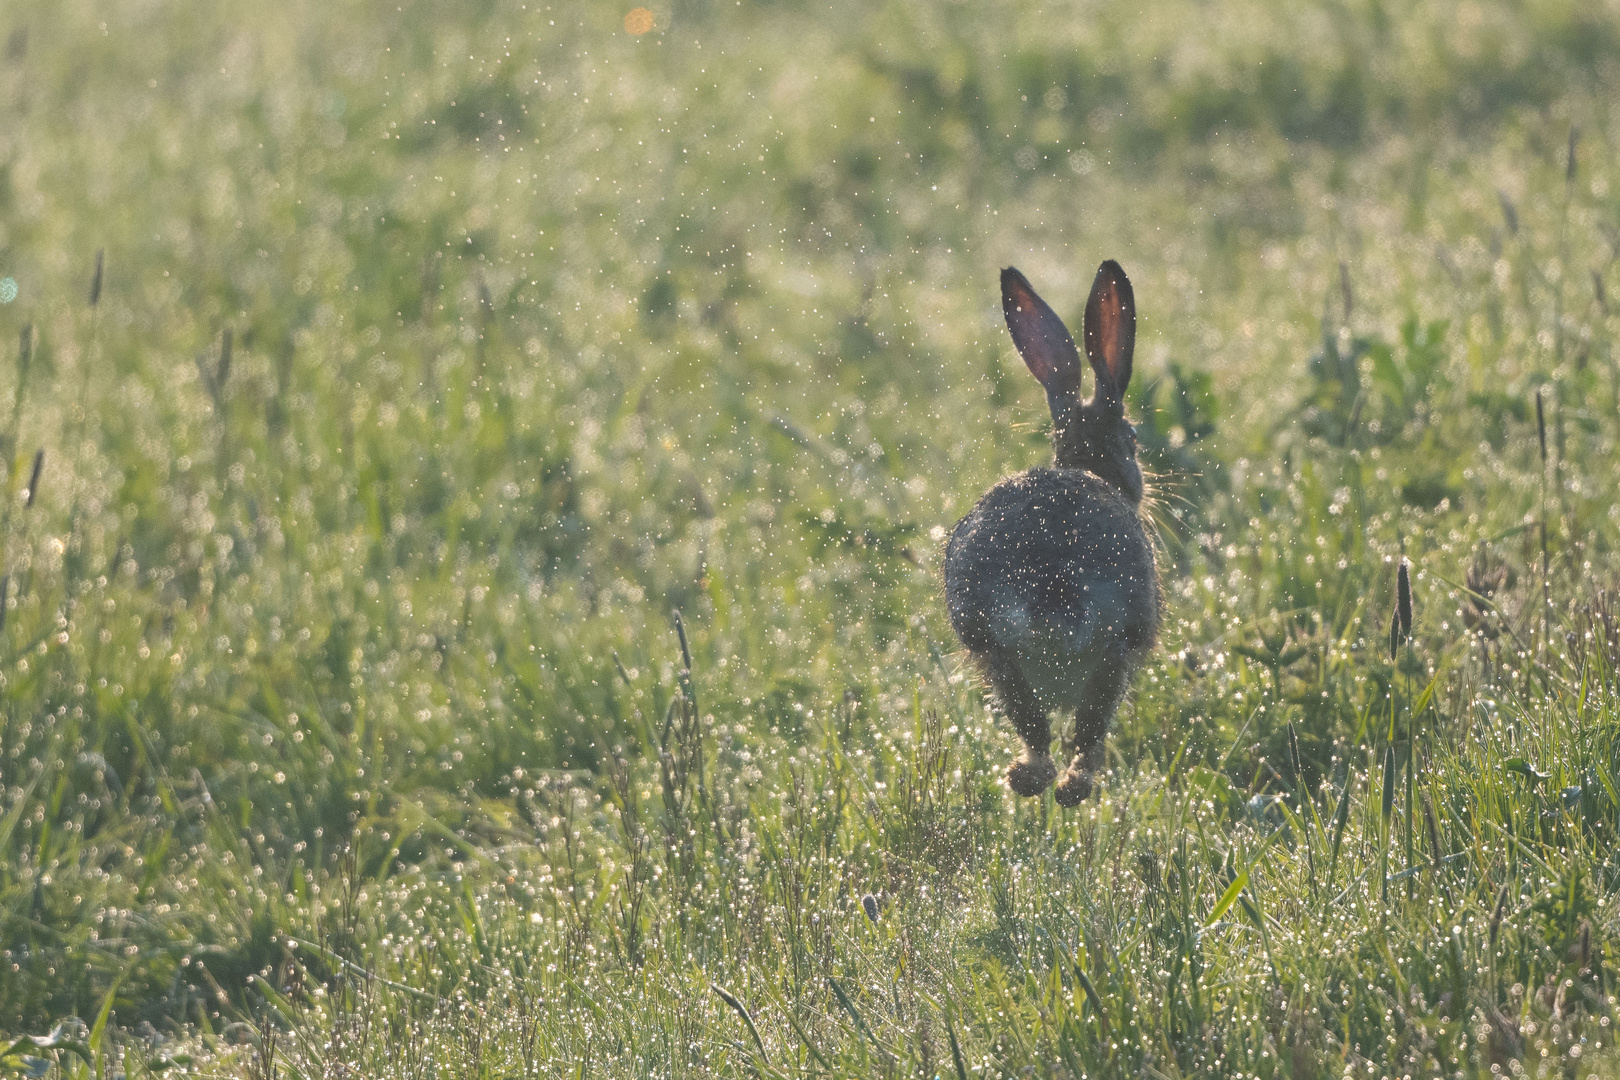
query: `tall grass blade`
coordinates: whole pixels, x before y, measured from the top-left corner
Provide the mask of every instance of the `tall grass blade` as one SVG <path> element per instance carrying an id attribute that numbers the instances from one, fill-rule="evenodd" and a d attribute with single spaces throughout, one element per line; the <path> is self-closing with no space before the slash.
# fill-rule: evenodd
<path id="1" fill-rule="evenodd" d="M 1403 557 L 1399 563 L 1397 575 L 1397 604 L 1396 609 L 1399 621 L 1400 631 L 1403 639 L 1410 640 L 1413 615 L 1412 593 L 1408 560 Z"/>
<path id="2" fill-rule="evenodd" d="M 1440 836 L 1437 817 L 1432 798 L 1429 794 L 1425 793 L 1422 803 L 1428 840 L 1431 848 L 1431 865 L 1436 874 L 1440 870 L 1442 856 Z"/>
<path id="3" fill-rule="evenodd" d="M 1490 919 L 1488 933 L 1488 941 L 1494 958 L 1497 940 L 1509 897 L 1509 886 L 1505 884 L 1500 887 L 1495 905 Z"/>
<path id="4" fill-rule="evenodd" d="M 92 1076 L 101 1077 L 109 1074 L 110 1070 L 103 1067 L 104 1063 L 103 1045 L 108 1024 L 118 991 L 125 980 L 134 968 L 135 963 L 131 962 L 122 969 L 109 986 L 104 996 L 95 1021 L 90 1030 L 87 1043 L 91 1053 Z"/>
<path id="5" fill-rule="evenodd" d="M 1296 727 L 1291 719 L 1287 725 L 1287 735 L 1290 764 L 1297 794 L 1303 792 L 1304 786 L 1303 770 Z"/>
<path id="6" fill-rule="evenodd" d="M 828 974 L 826 981 L 845 1012 L 849 1016 L 859 1032 L 864 1035 L 879 1052 L 888 1055 L 864 1020 L 836 978 Z"/>
<path id="7" fill-rule="evenodd" d="M 964 1061 L 951 1017 L 947 1015 L 945 1019 L 948 1039 L 952 1054 L 953 1063 L 958 1080 L 968 1080 L 968 1076 Z"/>
<path id="8" fill-rule="evenodd" d="M 1542 388 L 1538 387 L 1535 392 L 1534 401 L 1537 429 L 1540 460 L 1544 470 L 1547 466 L 1548 460 L 1547 440 Z"/>
<path id="9" fill-rule="evenodd" d="M 30 475 L 27 486 L 27 494 L 25 504 L 25 509 L 31 509 L 35 502 L 45 454 L 44 448 L 39 448 L 34 456 Z"/>
<path id="10" fill-rule="evenodd" d="M 710 986 L 718 996 L 740 1016 L 751 1036 L 760 1056 L 762 1062 L 768 1069 L 770 1066 L 769 1059 L 756 1026 L 749 1012 L 740 1000 L 715 981 Z"/>
<path id="11" fill-rule="evenodd" d="M 98 305 L 103 289 L 105 249 L 98 249 L 95 257 L 93 275 L 88 296 L 88 306 L 94 310 Z"/>
<path id="12" fill-rule="evenodd" d="M 1234 903 L 1250 879 L 1248 870 L 1244 870 L 1234 878 L 1204 921 L 1206 927 L 1210 926 L 1217 922 Z"/>
<path id="13" fill-rule="evenodd" d="M 1547 476 L 1548 454 L 1542 388 L 1538 387 L 1535 393 L 1535 408 L 1541 468 L 1540 477 L 1541 492 L 1539 525 L 1542 587 L 1541 634 L 1541 649 L 1546 652 L 1550 630 L 1550 570 L 1547 511 Z"/>
<path id="14" fill-rule="evenodd" d="M 232 328 L 226 327 L 222 335 L 221 350 L 214 381 L 219 393 L 223 394 L 231 371 L 233 357 L 234 333 Z"/>
<path id="15" fill-rule="evenodd" d="M 1387 829 L 1392 816 L 1396 783 L 1396 757 L 1394 745 L 1390 744 L 1386 748 L 1383 764 L 1381 802 L 1380 810 L 1383 827 Z"/>
<path id="16" fill-rule="evenodd" d="M 672 615 L 679 641 L 683 665 L 680 676 L 683 691 L 688 701 L 695 707 L 696 703 L 695 687 L 692 675 L 693 663 L 683 619 L 679 609 L 673 609 Z"/>
<path id="17" fill-rule="evenodd" d="M 778 1004 L 782 1014 L 816 1062 L 829 1071 L 832 1071 L 832 1066 L 816 1045 L 795 1016 L 791 1007 L 778 1000 Z"/>
<path id="18" fill-rule="evenodd" d="M 1100 1029 L 1105 1039 L 1109 1033 L 1110 1026 L 1106 1010 L 1097 991 L 1086 973 L 1076 959 L 1072 964 L 1076 979 L 1087 999 L 1097 1014 Z"/>
<path id="19" fill-rule="evenodd" d="M 1348 819 L 1351 792 L 1355 782 L 1354 772 L 1347 765 L 1344 781 L 1332 823 L 1331 847 L 1329 877 L 1329 884 L 1332 885 L 1344 832 Z"/>

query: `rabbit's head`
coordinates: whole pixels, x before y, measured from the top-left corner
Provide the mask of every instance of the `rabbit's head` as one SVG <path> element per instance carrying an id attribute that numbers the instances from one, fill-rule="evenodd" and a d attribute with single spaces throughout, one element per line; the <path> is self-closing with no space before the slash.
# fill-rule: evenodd
<path id="1" fill-rule="evenodd" d="M 1126 274 L 1115 261 L 1101 263 L 1085 310 L 1083 339 L 1097 387 L 1090 401 L 1081 400 L 1081 367 L 1077 348 L 1062 321 L 1036 293 L 1016 268 L 1003 269 L 1001 277 L 1003 310 L 1014 343 L 1030 370 L 1045 388 L 1054 423 L 1053 435 L 1057 467 L 1084 469 L 1117 486 L 1135 504 L 1143 498 L 1143 479 L 1137 460 L 1135 431 L 1124 415 L 1124 396 L 1131 374 L 1135 327 L 1134 296 Z"/>

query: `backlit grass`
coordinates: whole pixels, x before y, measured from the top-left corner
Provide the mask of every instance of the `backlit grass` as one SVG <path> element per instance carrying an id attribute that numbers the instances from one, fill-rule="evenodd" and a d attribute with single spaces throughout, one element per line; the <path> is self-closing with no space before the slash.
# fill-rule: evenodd
<path id="1" fill-rule="evenodd" d="M 1615 485 L 1620 429 L 1616 12 L 1581 4 L 1120 5 L 677 3 L 633 35 L 620 8 L 553 4 L 184 6 L 49 0 L 0 10 L 0 328 L 17 362 L 0 370 L 0 1052 L 0 1069 L 80 1075 L 190 1067 L 217 1075 L 478 1075 L 1357 1076 L 1611 1073 L 1620 717 Z M 995 479 L 1049 457 L 1045 405 L 1001 327 L 996 270 L 1015 263 L 1072 324 L 1101 258 L 1130 272 L 1140 312 L 1133 411 L 1155 486 L 1167 627 L 1109 741 L 1111 773 L 1078 811 L 1010 797 L 1001 778 L 1015 741 L 974 684 L 945 622 L 937 571 L 944 532 Z M 1412 565 L 1413 637 L 1390 650 L 1399 559 Z"/>

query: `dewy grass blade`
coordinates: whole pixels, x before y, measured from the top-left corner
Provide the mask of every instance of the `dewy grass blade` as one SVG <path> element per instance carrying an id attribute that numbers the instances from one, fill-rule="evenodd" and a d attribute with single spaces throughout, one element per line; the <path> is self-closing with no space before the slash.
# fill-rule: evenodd
<path id="1" fill-rule="evenodd" d="M 1381 805 L 1380 810 L 1382 827 L 1387 831 L 1392 816 L 1396 781 L 1396 758 L 1394 745 L 1387 745 L 1383 763 L 1382 778 Z"/>
<path id="2" fill-rule="evenodd" d="M 107 1060 L 103 1050 L 103 1044 L 110 1017 L 119 989 L 136 966 L 137 960 L 131 960 L 112 981 L 104 996 L 96 1019 L 90 1030 L 87 1041 L 92 1057 L 91 1074 L 96 1077 L 107 1075 L 111 1070 L 103 1068 Z"/>
<path id="3" fill-rule="evenodd" d="M 1290 765 L 1297 794 L 1303 791 L 1303 770 L 1296 728 L 1291 719 L 1287 725 L 1287 742 L 1290 760 Z"/>
<path id="4" fill-rule="evenodd" d="M 754 1021 L 747 1009 L 740 1000 L 716 982 L 712 982 L 711 987 L 718 996 L 740 1016 L 753 1040 L 762 1061 L 766 1068 L 770 1068 L 770 1061 Z"/>
<path id="5" fill-rule="evenodd" d="M 1220 919 L 1236 900 L 1249 879 L 1249 872 L 1245 869 L 1234 878 L 1205 920 L 1204 925 L 1208 928 Z"/>
<path id="6" fill-rule="evenodd" d="M 1319 833 L 1321 827 L 1314 798 L 1310 796 L 1305 781 L 1296 728 L 1291 719 L 1287 725 L 1288 747 L 1296 802 L 1300 807 L 1300 832 L 1304 838 L 1308 865 L 1313 886 L 1315 881 L 1314 840 L 1310 827 L 1305 825 L 1303 807 L 1308 805 L 1312 824 Z"/>
<path id="7" fill-rule="evenodd" d="M 31 509 L 34 505 L 38 490 L 45 454 L 44 448 L 39 448 L 34 457 L 27 488 L 27 494 L 25 504 L 25 509 Z"/>
<path id="8" fill-rule="evenodd" d="M 696 708 L 696 698 L 692 658 L 682 614 L 678 609 L 673 609 L 672 616 L 677 633 L 682 657 L 682 668 L 679 674 L 679 679 L 684 696 Z"/>
<path id="9" fill-rule="evenodd" d="M 1439 681 L 1446 669 L 1443 658 L 1436 662 L 1435 674 L 1427 685 L 1410 707 L 1410 715 L 1413 723 L 1423 713 L 1433 699 L 1436 692 Z"/>
<path id="10" fill-rule="evenodd" d="M 1106 1038 L 1111 1030 L 1106 1010 L 1103 1005 L 1100 996 L 1086 973 L 1077 961 L 1072 961 L 1072 967 L 1077 981 L 1097 1015 L 1099 1025 L 1102 1035 Z"/>
<path id="11" fill-rule="evenodd" d="M 94 310 L 99 304 L 103 289 L 105 261 L 105 249 L 98 249 L 95 257 L 92 281 L 88 293 L 88 306 Z"/>
<path id="12" fill-rule="evenodd" d="M 1391 821 L 1396 780 L 1396 759 L 1394 747 L 1392 743 L 1386 747 L 1382 778 L 1379 865 L 1378 872 L 1381 885 L 1380 895 L 1382 900 L 1387 904 L 1389 879 L 1388 874 L 1388 855 L 1391 838 Z"/>
<path id="13" fill-rule="evenodd" d="M 778 995 L 773 995 L 773 999 L 781 1013 L 795 1033 L 804 1044 L 811 1056 L 826 1070 L 832 1071 L 832 1066 L 795 1016 L 792 1008 Z"/>
<path id="14" fill-rule="evenodd" d="M 857 1028 L 879 1052 L 887 1057 L 888 1053 L 879 1042 L 851 1001 L 837 979 L 829 975 L 826 980 L 840 1004 Z"/>
<path id="15" fill-rule="evenodd" d="M 949 1044 L 951 1049 L 953 1062 L 958 1080 L 968 1080 L 968 1076 L 964 1061 L 951 1017 L 947 1015 L 945 1019 Z"/>
<path id="16" fill-rule="evenodd" d="M 1351 793 L 1355 783 L 1355 774 L 1347 764 L 1341 792 L 1332 823 L 1331 849 L 1329 875 L 1329 885 L 1332 886 L 1344 832 L 1348 819 Z"/>

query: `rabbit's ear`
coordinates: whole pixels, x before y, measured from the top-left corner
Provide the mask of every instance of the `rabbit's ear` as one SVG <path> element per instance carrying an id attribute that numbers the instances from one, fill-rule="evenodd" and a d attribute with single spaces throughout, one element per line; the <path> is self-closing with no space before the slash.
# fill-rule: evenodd
<path id="1" fill-rule="evenodd" d="M 1016 347 L 1032 373 L 1045 388 L 1055 407 L 1058 400 L 1078 396 L 1080 377 L 1079 353 L 1071 336 L 1060 318 L 1036 293 L 1018 270 L 1010 267 L 1001 271 L 1002 303 L 1005 319 Z"/>
<path id="2" fill-rule="evenodd" d="M 1085 312 L 1083 337 L 1087 354 L 1098 381 L 1098 394 L 1122 403 L 1131 374 L 1135 332 L 1135 315 L 1133 290 L 1122 268 L 1113 260 L 1106 260 L 1099 268 Z"/>

